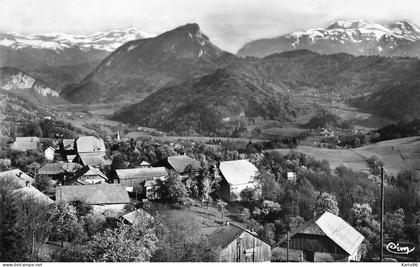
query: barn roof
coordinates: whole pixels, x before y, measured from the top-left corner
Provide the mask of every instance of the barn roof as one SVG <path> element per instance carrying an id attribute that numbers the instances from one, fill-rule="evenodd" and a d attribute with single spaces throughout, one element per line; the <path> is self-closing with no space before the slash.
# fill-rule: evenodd
<path id="1" fill-rule="evenodd" d="M 252 182 L 254 177 L 258 174 L 258 170 L 255 165 L 250 162 L 246 160 L 234 160 L 232 161 L 225 161 L 220 163 L 219 169 L 223 176 L 229 184 L 234 185 L 246 184 Z"/>
<path id="2" fill-rule="evenodd" d="M 244 231 L 243 229 L 235 226 L 231 224 L 219 227 L 215 230 L 215 231 L 208 235 L 209 242 L 215 246 L 219 246 L 223 248 L 225 247 L 242 234 Z"/>
<path id="3" fill-rule="evenodd" d="M 98 169 L 91 166 L 87 165 L 76 171 L 74 176 L 73 179 L 77 179 L 83 176 L 99 176 L 107 180 L 109 180 L 108 179 L 105 174 L 104 174 Z"/>
<path id="4" fill-rule="evenodd" d="M 50 146 L 43 151 L 51 150 L 54 151 L 56 150 L 54 147 Z"/>
<path id="5" fill-rule="evenodd" d="M 14 169 L 12 170 L 11 170 L 0 172 L 0 180 L 5 181 L 8 179 L 12 179 L 19 187 L 26 187 L 26 182 L 30 183 L 28 184 L 33 184 L 35 180 L 31 177 L 22 171 L 18 169 Z"/>
<path id="6" fill-rule="evenodd" d="M 171 156 L 167 158 L 168 163 L 172 166 L 173 169 L 179 173 L 184 173 L 189 165 L 191 165 L 192 168 L 195 169 L 199 168 L 199 166 L 198 162 L 194 159 L 185 155 L 178 155 L 176 156 Z"/>
<path id="7" fill-rule="evenodd" d="M 329 212 L 325 212 L 324 214 L 319 217 L 316 221 L 316 223 L 326 235 L 344 250 L 351 255 L 355 253 L 364 239 L 363 235 L 362 235 L 356 230 L 341 218 Z"/>
<path id="8" fill-rule="evenodd" d="M 38 148 L 39 138 L 37 137 L 16 137 L 16 139 L 14 143 L 12 144 L 10 148 L 13 150 L 24 151 L 35 150 Z"/>
<path id="9" fill-rule="evenodd" d="M 48 163 L 44 165 L 39 169 L 38 174 L 45 175 L 55 175 L 67 173 L 74 173 L 74 172 L 83 167 L 79 164 L 75 163 Z"/>
<path id="10" fill-rule="evenodd" d="M 142 161 L 140 164 L 140 166 L 151 166 L 151 164 L 145 161 Z"/>
<path id="11" fill-rule="evenodd" d="M 125 204 L 130 202 L 130 200 L 127 192 L 123 186 L 119 184 L 94 184 L 92 185 L 86 185 L 64 186 L 60 186 L 56 188 L 56 201 L 65 201 L 65 202 L 77 200 L 83 201 L 88 204 L 94 205 L 95 204 Z"/>
<path id="12" fill-rule="evenodd" d="M 159 177 L 164 176 L 168 174 L 165 168 L 163 167 L 152 167 L 148 168 L 143 168 L 123 169 L 117 169 L 116 172 L 119 179 L 123 179 L 142 178 L 148 178 L 152 179 L 156 177 Z"/>
<path id="13" fill-rule="evenodd" d="M 37 189 L 35 187 L 31 186 L 27 186 L 13 191 L 13 195 L 18 196 L 20 198 L 28 199 L 27 198 L 35 199 L 40 202 L 42 202 L 46 204 L 50 204 L 54 202 L 53 200 Z"/>
<path id="14" fill-rule="evenodd" d="M 74 150 L 74 147 L 75 139 L 63 139 L 63 149 L 66 150 Z"/>
<path id="15" fill-rule="evenodd" d="M 210 243 L 215 246 L 219 246 L 222 248 L 226 247 L 229 244 L 236 239 L 244 232 L 246 232 L 254 236 L 264 242 L 266 241 L 261 240 L 257 235 L 249 230 L 235 224 L 229 223 L 228 224 L 220 227 L 217 227 L 214 231 L 207 235 Z"/>
<path id="16" fill-rule="evenodd" d="M 101 151 L 99 152 L 83 153 L 79 153 L 78 156 L 80 159 L 80 160 L 84 166 L 88 165 L 95 166 L 101 166 L 110 165 L 110 161 L 104 158 L 105 154 L 105 153 Z"/>
<path id="17" fill-rule="evenodd" d="M 78 153 L 99 152 L 99 151 L 104 152 L 106 151 L 105 146 L 104 140 L 100 138 L 95 136 L 82 136 L 77 138 L 75 142 L 77 151 Z"/>
<path id="18" fill-rule="evenodd" d="M 69 162 L 73 162 L 73 161 L 76 156 L 77 155 L 66 155 L 67 161 Z"/>
<path id="19" fill-rule="evenodd" d="M 133 211 L 122 216 L 121 217 L 130 223 L 130 224 L 135 225 L 141 222 L 141 220 L 145 218 L 149 220 L 153 220 L 154 218 L 149 213 L 142 209 L 138 209 L 134 211 Z"/>
<path id="20" fill-rule="evenodd" d="M 341 218 L 328 212 L 326 212 L 316 220 L 313 219 L 305 223 L 301 226 L 297 228 L 290 233 L 290 237 L 291 237 L 298 233 L 305 234 L 320 235 L 324 235 L 328 237 L 350 255 L 353 255 L 357 249 L 358 249 L 364 238 L 360 233 L 347 223 Z M 286 236 L 282 239 L 273 246 L 273 247 L 277 246 L 286 242 Z"/>

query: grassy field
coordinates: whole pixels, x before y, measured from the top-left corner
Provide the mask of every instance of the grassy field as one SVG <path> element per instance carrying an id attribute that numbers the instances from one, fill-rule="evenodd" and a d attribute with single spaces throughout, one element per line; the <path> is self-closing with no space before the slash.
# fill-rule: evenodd
<path id="1" fill-rule="evenodd" d="M 305 146 L 300 146 L 292 151 L 302 152 L 318 160 L 327 160 L 330 164 L 331 168 L 333 169 L 341 165 L 343 165 L 354 170 L 368 173 L 369 170 L 366 164 L 366 159 L 372 156 L 376 156 L 384 162 L 387 172 L 391 175 L 396 175 L 400 170 L 407 169 L 411 169 L 416 170 L 420 175 L 420 136 L 413 137 L 390 140 L 377 143 L 354 149 L 345 150 L 343 149 L 330 149 Z M 292 149 L 276 149 L 274 150 L 284 154 L 289 153 Z"/>
<path id="2" fill-rule="evenodd" d="M 129 138 L 149 138 L 153 140 L 168 141 L 187 140 L 191 140 L 203 142 L 206 142 L 213 139 L 224 140 L 247 142 L 250 140 L 255 143 L 256 142 L 262 142 L 267 140 L 257 139 L 242 138 L 224 137 L 217 137 L 195 136 L 154 136 L 150 134 L 143 132 L 131 132 L 126 135 L 125 136 Z"/>

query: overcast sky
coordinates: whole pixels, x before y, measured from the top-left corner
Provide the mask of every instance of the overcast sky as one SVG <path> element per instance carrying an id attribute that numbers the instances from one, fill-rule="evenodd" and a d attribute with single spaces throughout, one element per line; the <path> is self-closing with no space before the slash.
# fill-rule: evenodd
<path id="1" fill-rule="evenodd" d="M 395 20 L 406 20 L 420 25 L 420 0 L 244 0 L 71 0 L 0 0 L 0 32 L 15 32 L 26 34 L 54 32 L 75 33 L 91 33 L 97 31 L 118 28 L 134 27 L 150 33 L 160 33 L 186 23 L 195 22 L 199 24 L 203 32 L 207 34 L 213 43 L 228 51 L 235 52 L 247 41 L 267 37 L 273 37 L 293 31 L 316 27 L 324 27 L 335 20 L 340 19 L 363 19 L 367 21 L 380 22 Z"/>

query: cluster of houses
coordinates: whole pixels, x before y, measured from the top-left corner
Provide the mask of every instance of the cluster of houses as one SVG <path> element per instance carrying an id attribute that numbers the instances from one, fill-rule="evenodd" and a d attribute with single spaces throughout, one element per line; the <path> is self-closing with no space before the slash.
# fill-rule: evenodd
<path id="1" fill-rule="evenodd" d="M 50 161 L 40 168 L 37 175 L 43 175 L 51 177 L 55 184 L 55 195 L 47 196 L 32 186 L 34 179 L 18 169 L 0 172 L 0 179 L 13 179 L 18 186 L 14 193 L 22 197 L 31 196 L 47 203 L 58 201 L 70 202 L 78 200 L 92 206 L 93 211 L 101 213 L 106 217 L 118 218 L 129 224 L 136 224 L 136 218 L 147 216 L 152 216 L 141 209 L 128 213 L 124 211 L 124 206 L 140 199 L 155 200 L 158 196 L 155 191 L 156 181 L 165 179 L 170 171 L 174 171 L 183 176 L 189 169 L 199 168 L 198 162 L 192 158 L 185 155 L 172 156 L 162 159 L 153 166 L 147 162 L 143 161 L 138 168 L 115 170 L 115 179 L 110 179 L 105 174 L 110 168 L 111 162 L 106 157 L 106 151 L 104 141 L 96 136 L 82 136 L 75 139 L 64 139 L 55 147 L 50 147 L 45 150 L 45 157 Z M 356 261 L 360 259 L 360 250 L 363 236 L 339 217 L 327 212 L 316 220 L 310 221 L 295 230 L 285 239 L 272 246 L 263 240 L 254 232 L 233 223 L 224 223 L 207 233 L 210 242 L 213 246 L 219 248 L 219 261 L 247 262 L 278 261 Z M 222 179 L 220 186 L 219 196 L 228 202 L 240 200 L 240 193 L 243 189 L 257 187 L 254 178 L 258 173 L 258 168 L 247 160 L 220 161 L 219 168 Z M 10 148 L 20 150 L 37 149 L 39 140 L 35 137 L 17 138 Z M 290 173 L 287 178 L 294 181 L 297 175 Z"/>

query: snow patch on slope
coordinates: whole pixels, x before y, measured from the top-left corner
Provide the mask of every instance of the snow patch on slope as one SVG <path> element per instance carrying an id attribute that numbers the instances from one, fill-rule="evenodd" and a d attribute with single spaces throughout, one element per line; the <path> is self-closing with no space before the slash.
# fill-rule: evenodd
<path id="1" fill-rule="evenodd" d="M 0 40 L 0 45 L 16 49 L 21 49 L 30 47 L 39 49 L 62 50 L 69 48 L 78 48 L 84 51 L 88 51 L 92 49 L 103 50 L 111 52 L 127 42 L 139 39 L 154 37 L 155 35 L 151 34 L 132 28 L 125 30 L 113 30 L 109 32 L 99 32 L 88 35 L 84 35 L 60 33 L 50 33 L 35 35 L 23 36 L 19 34 L 15 33 L 2 34 Z"/>

